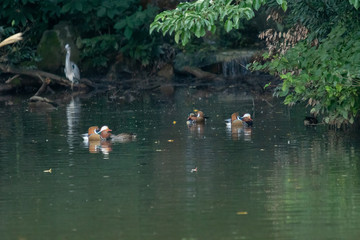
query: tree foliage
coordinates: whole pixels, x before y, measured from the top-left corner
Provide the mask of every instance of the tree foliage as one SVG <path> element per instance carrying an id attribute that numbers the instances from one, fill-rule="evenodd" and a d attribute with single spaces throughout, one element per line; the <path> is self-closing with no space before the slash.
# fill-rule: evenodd
<path id="1" fill-rule="evenodd" d="M 298 102 L 306 102 L 311 108 L 310 112 L 315 115 L 322 114 L 326 123 L 340 127 L 342 124 L 353 123 L 360 107 L 359 95 L 360 91 L 360 72 L 356 66 L 360 55 L 360 42 L 356 40 L 360 38 L 360 29 L 358 26 L 356 31 L 347 31 L 343 25 L 339 25 L 331 31 L 327 38 L 317 47 L 310 47 L 304 41 L 299 43 L 282 56 L 276 56 L 273 60 L 262 65 L 254 64 L 253 69 L 258 70 L 265 69 L 273 73 L 278 73 L 283 81 L 282 85 L 278 88 L 276 94 L 285 98 L 285 104 L 292 105 Z"/>
<path id="2" fill-rule="evenodd" d="M 294 2 L 289 5 L 292 10 L 289 14 L 289 21 L 300 23 L 306 26 L 309 32 L 306 40 L 298 42 L 293 48 L 272 57 L 271 51 L 263 56 L 271 60 L 264 64 L 254 63 L 251 69 L 258 70 L 265 70 L 280 77 L 283 81 L 282 85 L 277 89 L 276 95 L 285 97 L 285 104 L 292 105 L 298 102 L 304 102 L 311 107 L 310 112 L 315 115 L 322 115 L 325 123 L 340 127 L 346 124 L 352 124 L 358 115 L 358 110 L 360 106 L 359 96 L 360 92 L 360 74 L 359 70 L 360 44 L 358 40 L 360 36 L 360 18 L 356 3 L 352 7 L 349 3 L 339 0 L 330 1 L 308 1 Z"/>
<path id="3" fill-rule="evenodd" d="M 255 16 L 254 10 L 257 10 L 266 3 L 266 0 L 249 0 L 243 1 L 221 0 L 200 0 L 193 2 L 187 2 L 179 4 L 176 9 L 165 11 L 157 15 L 150 27 L 150 34 L 154 31 L 162 31 L 163 35 L 169 33 L 170 35 L 174 34 L 175 43 L 181 43 L 185 46 L 190 41 L 192 34 L 199 38 L 205 36 L 206 32 L 210 32 L 215 33 L 216 29 L 216 23 L 221 22 L 226 32 L 230 32 L 233 29 L 240 29 L 240 20 L 245 19 L 249 20 Z M 287 2 L 284 0 L 276 0 L 286 11 L 287 6 Z"/>
<path id="4" fill-rule="evenodd" d="M 36 45 L 39 41 L 42 33 L 61 21 L 68 21 L 79 32 L 81 39 L 77 41 L 78 45 L 83 47 L 82 52 L 82 57 L 84 61 L 90 61 L 92 66 L 99 67 L 103 67 L 108 65 L 110 61 L 114 59 L 117 54 L 121 52 L 126 56 L 139 61 L 146 65 L 156 53 L 157 47 L 157 42 L 154 36 L 150 37 L 148 33 L 149 27 L 149 22 L 153 19 L 157 12 L 157 8 L 149 6 L 144 10 L 140 4 L 139 0 L 106 1 L 98 0 L 57 0 L 53 1 L 31 0 L 2 0 L 0 5 L 0 36 L 7 36 L 19 31 L 26 32 L 26 37 L 28 45 L 21 54 L 26 55 L 30 45 L 34 51 Z M 1 26 L 3 24 L 10 27 Z"/>
<path id="5" fill-rule="evenodd" d="M 290 105 L 300 102 L 306 102 L 311 108 L 310 112 L 315 115 L 322 114 L 326 123 L 338 126 L 354 122 L 360 107 L 359 95 L 360 91 L 360 76 L 359 67 L 360 51 L 359 46 L 360 18 L 357 10 L 360 6 L 360 0 L 307 0 L 303 1 L 255 0 L 234 1 L 228 0 L 213 1 L 209 0 L 199 0 L 194 2 L 181 4 L 174 10 L 163 12 L 156 17 L 150 28 L 150 32 L 160 31 L 164 34 L 174 34 L 175 41 L 184 45 L 188 43 L 192 35 L 203 37 L 207 31 L 214 32 L 216 23 L 221 23 L 227 32 L 238 28 L 238 23 L 240 18 L 251 19 L 254 15 L 254 11 L 266 4 L 270 8 L 280 5 L 283 10 L 289 9 L 283 16 L 285 20 L 284 26 L 288 32 L 270 31 L 261 36 L 271 38 L 273 48 L 263 57 L 268 60 L 264 64 L 254 63 L 251 69 L 267 71 L 280 77 L 284 81 L 277 89 L 276 95 L 285 97 L 284 103 Z"/>

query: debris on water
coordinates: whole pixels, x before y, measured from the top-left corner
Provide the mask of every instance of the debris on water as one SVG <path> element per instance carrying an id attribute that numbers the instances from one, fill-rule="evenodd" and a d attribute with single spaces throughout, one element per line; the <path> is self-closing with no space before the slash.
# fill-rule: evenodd
<path id="1" fill-rule="evenodd" d="M 195 168 L 191 169 L 191 173 L 199 171 L 198 170 L 196 166 Z"/>
<path id="2" fill-rule="evenodd" d="M 249 213 L 245 211 L 240 211 L 235 214 L 240 215 L 246 215 Z"/>

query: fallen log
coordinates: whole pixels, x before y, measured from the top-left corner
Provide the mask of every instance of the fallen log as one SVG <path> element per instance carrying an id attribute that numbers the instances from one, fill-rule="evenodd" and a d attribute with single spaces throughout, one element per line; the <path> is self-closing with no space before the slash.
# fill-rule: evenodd
<path id="1" fill-rule="evenodd" d="M 18 75 L 24 75 L 35 78 L 39 79 L 39 83 L 43 85 L 43 82 L 41 78 L 50 79 L 53 83 L 64 86 L 70 88 L 71 88 L 71 82 L 65 78 L 54 74 L 39 70 L 34 70 L 18 68 L 11 66 L 3 64 L 0 64 L 0 70 L 5 73 L 10 73 Z M 80 82 L 81 83 L 88 87 L 94 88 L 94 84 L 92 82 L 87 79 L 81 79 Z M 85 87 L 80 84 L 77 87 L 82 88 Z"/>
<path id="2" fill-rule="evenodd" d="M 58 105 L 53 101 L 49 99 L 37 96 L 32 96 L 29 100 L 29 107 L 31 110 L 32 111 L 44 111 L 52 110 L 56 109 Z"/>
<path id="3" fill-rule="evenodd" d="M 220 80 L 222 80 L 222 78 L 215 74 L 208 72 L 202 70 L 202 69 L 196 67 L 184 66 L 182 70 L 189 73 L 193 75 L 197 78 L 202 79 Z"/>
<path id="4" fill-rule="evenodd" d="M 41 93 L 45 92 L 46 89 L 49 84 L 50 84 L 51 80 L 48 78 L 47 77 L 44 81 L 43 79 L 39 74 L 38 78 L 39 77 L 43 83 L 42 84 L 38 91 L 36 92 L 34 96 L 40 96 Z"/>

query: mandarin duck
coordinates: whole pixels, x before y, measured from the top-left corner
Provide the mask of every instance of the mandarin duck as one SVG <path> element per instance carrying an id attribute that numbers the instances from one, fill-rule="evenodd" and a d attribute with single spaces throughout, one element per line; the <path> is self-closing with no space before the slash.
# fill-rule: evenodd
<path id="1" fill-rule="evenodd" d="M 137 135 L 132 133 L 119 133 L 121 134 L 114 135 L 110 135 L 110 137 L 111 141 L 116 142 L 126 142 L 131 141 L 136 139 Z"/>
<path id="2" fill-rule="evenodd" d="M 190 113 L 186 123 L 188 124 L 186 125 L 189 125 L 193 124 L 198 123 L 200 124 L 205 122 L 205 119 L 208 117 L 205 117 L 203 112 L 201 111 L 197 111 L 197 115 L 193 114 L 195 113 Z"/>
<path id="3" fill-rule="evenodd" d="M 92 126 L 88 129 L 88 133 L 86 134 L 82 134 L 82 136 L 85 142 L 92 141 L 99 141 L 108 139 L 110 136 L 109 130 L 110 131 L 112 130 L 107 127 L 109 126 L 104 126 L 99 130 L 98 126 Z"/>
<path id="4" fill-rule="evenodd" d="M 100 135 L 101 139 L 107 140 L 111 140 L 113 142 L 126 142 L 130 141 L 135 140 L 137 135 L 132 133 L 122 133 L 115 135 L 109 132 L 113 131 L 106 126 L 103 127 L 105 127 L 102 132 L 100 129 Z"/>
<path id="5" fill-rule="evenodd" d="M 241 127 L 246 126 L 244 127 L 249 127 L 253 125 L 253 121 L 250 114 L 248 113 L 245 114 L 241 117 L 240 117 L 238 112 L 232 114 L 231 119 L 226 119 L 225 121 L 227 126 L 230 127 Z"/>

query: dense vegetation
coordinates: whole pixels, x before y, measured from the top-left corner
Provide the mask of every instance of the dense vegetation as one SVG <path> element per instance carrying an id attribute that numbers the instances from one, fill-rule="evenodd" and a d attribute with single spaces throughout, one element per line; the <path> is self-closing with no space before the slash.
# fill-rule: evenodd
<path id="1" fill-rule="evenodd" d="M 337 126 L 353 123 L 358 116 L 360 83 L 360 42 L 360 17 L 359 12 L 360 0 L 305 0 L 301 1 L 271 0 L 202 0 L 180 3 L 176 9 L 162 12 L 156 16 L 158 9 L 150 5 L 142 5 L 139 0 L 104 1 L 100 0 L 59 0 L 49 1 L 33 0 L 3 0 L 0 4 L 0 35 L 3 39 L 17 32 L 25 32 L 24 40 L 16 45 L 6 46 L 0 49 L 0 62 L 19 63 L 37 60 L 36 47 L 41 37 L 42 33 L 62 21 L 66 21 L 76 28 L 80 37 L 75 43 L 81 47 L 82 62 L 86 62 L 100 70 L 108 67 L 120 54 L 144 65 L 155 62 L 162 52 L 161 45 L 168 40 L 155 32 L 161 32 L 163 36 L 171 35 L 176 43 L 188 46 L 195 43 L 191 49 L 199 49 L 198 45 L 207 41 L 199 42 L 201 38 L 210 39 L 215 36 L 217 45 L 211 47 L 228 46 L 236 47 L 233 42 L 241 43 L 241 29 L 248 31 L 244 22 L 254 17 L 261 10 L 267 12 L 277 28 L 259 34 L 265 41 L 269 50 L 264 56 L 265 61 L 252 64 L 251 69 L 256 70 L 267 71 L 281 78 L 283 82 L 277 88 L 276 95 L 285 97 L 285 103 L 290 105 L 303 101 L 311 107 L 310 112 L 315 115 L 322 115 L 325 122 Z M 229 35 L 221 39 L 224 33 Z"/>
<path id="2" fill-rule="evenodd" d="M 153 19 L 157 12 L 156 8 L 149 5 L 144 7 L 136 0 L 107 1 L 97 0 L 57 0 L 53 1 L 31 0 L 3 0 L 0 4 L 0 37 L 4 38 L 16 32 L 25 32 L 25 41 L 16 49 L 7 48 L 3 51 L 7 51 L 8 59 L 13 63 L 18 63 L 27 60 L 34 60 L 36 47 L 44 31 L 51 28 L 61 21 L 67 21 L 78 30 L 81 39 L 77 39 L 77 45 L 82 47 L 82 56 L 83 61 L 90 61 L 94 67 L 108 66 L 110 59 L 114 59 L 119 52 L 132 59 L 140 61 L 144 65 L 148 64 L 151 58 L 159 54 L 156 38 L 148 35 L 149 22 Z"/>
<path id="3" fill-rule="evenodd" d="M 222 0 L 199 0 L 194 2 L 180 4 L 177 9 L 163 12 L 157 16 L 151 26 L 151 31 L 161 31 L 165 34 L 173 34 L 176 42 L 186 45 L 192 37 L 203 37 L 207 31 L 216 32 L 216 24 L 221 24 L 228 32 L 238 28 L 239 20 L 243 18 L 249 19 L 253 17 L 257 9 L 266 4 L 270 16 L 277 22 L 278 28 L 264 32 L 260 36 L 266 39 L 269 50 L 263 57 L 268 61 L 264 63 L 254 63 L 251 67 L 255 70 L 264 70 L 280 77 L 284 81 L 277 89 L 276 95 L 285 97 L 285 104 L 292 105 L 298 102 L 304 102 L 311 106 L 310 112 L 316 116 L 321 114 L 325 122 L 339 127 L 354 122 L 357 117 L 360 104 L 359 96 L 360 90 L 360 41 L 360 17 L 358 9 L 360 5 L 360 0 L 308 0 L 300 1 L 270 0 L 246 0 L 242 1 Z M 287 12 L 282 12 L 279 6 Z"/>

